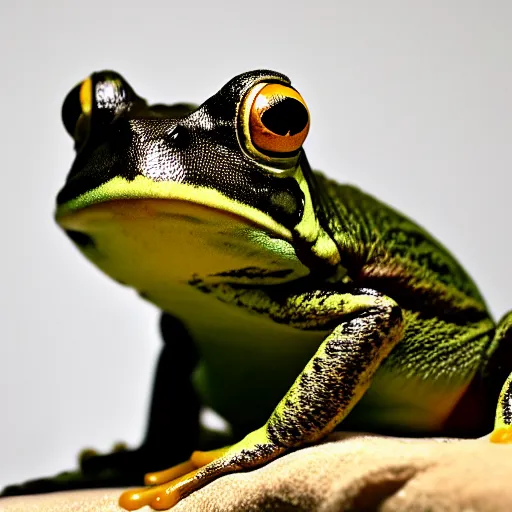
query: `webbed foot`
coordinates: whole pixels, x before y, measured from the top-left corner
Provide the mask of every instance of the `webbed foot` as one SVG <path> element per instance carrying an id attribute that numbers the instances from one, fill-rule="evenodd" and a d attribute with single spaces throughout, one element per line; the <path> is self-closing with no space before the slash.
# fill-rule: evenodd
<path id="1" fill-rule="evenodd" d="M 37 479 L 6 487 L 0 494 L 0 496 L 9 496 L 46 493 L 82 489 L 114 487 L 121 487 L 141 485 L 144 480 L 144 474 L 152 467 L 165 467 L 169 460 L 165 463 L 161 463 L 158 451 L 150 450 L 144 446 L 134 450 L 128 450 L 124 444 L 119 443 L 114 446 L 112 453 L 104 454 L 98 454 L 95 450 L 87 449 L 82 451 L 79 455 L 79 470 L 67 471 L 54 476 Z M 182 454 L 177 454 L 181 459 Z"/>
<path id="2" fill-rule="evenodd" d="M 32 480 L 20 484 L 10 485 L 4 488 L 0 494 L 0 497 L 17 496 L 21 495 L 36 494 L 64 491 L 69 490 L 101 487 L 104 485 L 94 485 L 100 483 L 96 480 L 92 481 L 88 479 L 79 471 L 67 471 L 51 477 Z M 111 486 L 107 484 L 105 487 Z"/>
<path id="3" fill-rule="evenodd" d="M 179 501 L 191 493 L 222 475 L 259 466 L 275 458 L 284 452 L 284 448 L 276 446 L 267 439 L 265 427 L 249 434 L 239 443 L 215 450 L 207 451 L 195 451 L 187 461 L 163 471 L 147 474 L 144 481 L 149 487 L 127 491 L 122 494 L 119 501 L 120 506 L 128 510 L 135 510 L 147 505 L 156 510 L 165 510 L 172 507 Z"/>

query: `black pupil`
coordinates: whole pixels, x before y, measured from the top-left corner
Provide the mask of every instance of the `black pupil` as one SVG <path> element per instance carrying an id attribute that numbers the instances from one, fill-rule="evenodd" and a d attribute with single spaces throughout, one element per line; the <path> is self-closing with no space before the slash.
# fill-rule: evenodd
<path id="1" fill-rule="evenodd" d="M 302 103 L 294 98 L 286 97 L 276 98 L 276 102 L 262 114 L 261 121 L 266 128 L 275 133 L 282 136 L 289 135 L 294 135 L 301 132 L 307 126 L 309 117 L 306 109 Z"/>

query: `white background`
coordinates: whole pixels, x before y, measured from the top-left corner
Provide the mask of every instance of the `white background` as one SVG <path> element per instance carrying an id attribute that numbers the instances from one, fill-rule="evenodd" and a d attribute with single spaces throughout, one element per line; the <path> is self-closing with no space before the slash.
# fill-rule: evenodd
<path id="1" fill-rule="evenodd" d="M 55 194 L 63 183 L 73 158 L 72 142 L 60 124 L 60 104 L 70 88 L 92 71 L 110 67 L 121 72 L 140 95 L 153 102 L 204 101 L 235 74 L 262 66 L 287 73 L 309 104 L 313 124 L 306 146 L 311 164 L 341 181 L 355 183 L 403 211 L 429 229 L 457 255 L 480 286 L 495 316 L 512 306 L 510 259 L 512 91 L 512 4 L 506 0 L 353 1 L 179 1 L 2 1 L 0 5 L 1 198 L 0 203 L 1 242 L 0 403 L 0 486 L 74 467 L 76 453 L 86 445 L 106 450 L 116 438 L 137 443 L 142 436 L 153 364 L 159 347 L 156 309 L 105 277 L 80 255 L 52 221 Z"/>

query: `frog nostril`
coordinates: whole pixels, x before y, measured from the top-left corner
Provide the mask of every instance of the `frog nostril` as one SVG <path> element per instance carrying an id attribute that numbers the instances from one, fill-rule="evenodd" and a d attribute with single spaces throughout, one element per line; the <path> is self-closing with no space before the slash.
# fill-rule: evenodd
<path id="1" fill-rule="evenodd" d="M 65 230 L 68 237 L 77 245 L 82 248 L 95 248 L 95 243 L 91 236 L 85 233 L 73 230 Z"/>
<path id="2" fill-rule="evenodd" d="M 190 134 L 188 130 L 183 126 L 178 124 L 174 128 L 171 133 L 167 134 L 164 138 L 168 144 L 176 148 L 183 149 L 187 148 L 190 143 Z"/>

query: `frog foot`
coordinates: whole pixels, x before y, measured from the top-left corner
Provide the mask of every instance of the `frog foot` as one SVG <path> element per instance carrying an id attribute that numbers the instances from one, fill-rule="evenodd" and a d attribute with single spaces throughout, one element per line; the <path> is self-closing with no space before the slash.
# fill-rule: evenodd
<path id="1" fill-rule="evenodd" d="M 160 456 L 156 450 L 151 451 L 143 447 L 133 450 L 128 450 L 125 444 L 119 443 L 113 446 L 112 453 L 102 454 L 92 449 L 83 449 L 79 455 L 79 470 L 66 471 L 53 476 L 40 478 L 22 483 L 8 486 L 0 492 L 0 497 L 9 496 L 46 493 L 82 489 L 114 487 L 140 485 L 143 481 L 143 477 L 148 468 L 157 464 L 161 467 L 165 467 L 160 461 Z"/>
<path id="2" fill-rule="evenodd" d="M 148 487 L 126 491 L 120 496 L 119 505 L 127 510 L 135 510 L 147 505 L 151 506 L 155 510 L 165 510 L 171 508 L 182 499 L 196 490 L 222 475 L 259 466 L 275 458 L 284 452 L 284 448 L 278 447 L 268 441 L 261 428 L 249 435 L 237 444 L 210 451 L 195 451 L 187 461 L 163 471 L 146 474 L 145 482 Z"/>
<path id="3" fill-rule="evenodd" d="M 494 429 L 490 436 L 490 441 L 494 443 L 501 444 L 512 444 L 512 425 L 505 425 Z"/>

